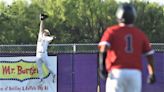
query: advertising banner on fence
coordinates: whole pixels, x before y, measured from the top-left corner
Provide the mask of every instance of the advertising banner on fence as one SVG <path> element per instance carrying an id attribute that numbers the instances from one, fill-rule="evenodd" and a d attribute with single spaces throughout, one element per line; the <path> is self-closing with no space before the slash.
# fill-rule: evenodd
<path id="1" fill-rule="evenodd" d="M 35 60 L 36 60 L 35 56 L 27 56 L 25 57 L 0 57 L 0 92 L 57 92 L 57 56 L 49 56 L 49 58 L 52 64 L 52 66 L 56 74 L 55 74 L 56 76 L 55 81 L 51 81 L 53 80 L 53 76 L 48 70 L 45 64 L 42 65 L 43 71 L 44 71 L 43 75 L 44 79 L 41 83 L 39 79 L 37 66 Z"/>

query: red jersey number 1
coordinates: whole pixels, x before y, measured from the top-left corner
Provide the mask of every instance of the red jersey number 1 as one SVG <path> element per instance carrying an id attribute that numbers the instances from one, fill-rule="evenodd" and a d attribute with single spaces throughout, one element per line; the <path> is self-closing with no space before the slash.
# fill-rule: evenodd
<path id="1" fill-rule="evenodd" d="M 124 38 L 125 42 L 126 45 L 125 46 L 125 52 L 128 53 L 133 53 L 133 43 L 132 45 L 133 41 L 133 36 L 131 34 L 127 34 L 126 36 L 125 34 L 125 40 Z"/>

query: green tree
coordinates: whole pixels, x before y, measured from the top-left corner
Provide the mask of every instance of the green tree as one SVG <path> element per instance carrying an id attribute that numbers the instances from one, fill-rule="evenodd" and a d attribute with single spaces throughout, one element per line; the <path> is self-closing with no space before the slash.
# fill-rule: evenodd
<path id="1" fill-rule="evenodd" d="M 162 28 L 164 25 L 163 21 L 164 17 L 164 9 L 163 9 L 164 7 L 162 6 L 160 6 L 155 3 L 151 3 L 145 2 L 146 3 L 141 2 L 135 3 L 137 7 L 138 13 L 138 17 L 136 23 L 149 37 L 152 40 L 150 41 L 155 43 L 158 42 L 162 42 L 160 43 L 164 42 L 162 39 L 164 39 L 164 32 L 161 30 L 163 30 Z"/>
<path id="2" fill-rule="evenodd" d="M 49 15 L 49 18 L 45 21 L 46 27 L 50 30 L 51 34 L 57 37 L 52 43 L 97 43 L 100 39 L 100 38 L 107 26 L 110 26 L 117 23 L 116 20 L 115 13 L 118 3 L 113 0 L 57 0 L 32 0 L 30 5 L 24 0 L 16 0 L 12 5 L 6 5 L 2 2 L 0 2 L 0 44 L 36 44 L 38 31 L 39 27 L 39 13 L 45 13 Z M 148 35 L 152 42 L 163 42 L 164 36 L 164 31 L 162 31 L 164 24 L 163 19 L 164 21 L 164 7 L 157 4 L 138 1 L 139 0 L 132 0 L 132 3 L 136 6 L 138 13 L 138 17 L 135 23 L 139 27 Z"/>

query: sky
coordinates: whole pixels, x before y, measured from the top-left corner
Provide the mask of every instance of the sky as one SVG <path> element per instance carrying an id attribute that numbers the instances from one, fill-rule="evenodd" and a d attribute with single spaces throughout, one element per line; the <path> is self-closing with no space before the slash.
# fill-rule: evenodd
<path id="1" fill-rule="evenodd" d="M 146 0 L 149 1 L 156 2 L 160 4 L 160 5 L 164 5 L 164 0 Z"/>
<path id="2" fill-rule="evenodd" d="M 143 1 L 147 1 L 159 3 L 160 5 L 164 5 L 164 0 L 141 0 Z M 0 0 L 0 1 L 4 1 L 8 4 L 9 4 L 13 3 L 11 2 L 15 0 Z M 115 0 L 118 1 L 123 2 L 127 2 L 131 0 Z M 26 0 L 29 1 L 31 0 Z"/>
<path id="3" fill-rule="evenodd" d="M 10 3 L 11 5 L 13 1 L 14 1 L 16 0 L 0 0 L 1 1 L 3 1 L 10 5 Z M 31 1 L 29 0 L 24 0 L 27 1 Z"/>
<path id="4" fill-rule="evenodd" d="M 0 1 L 4 1 L 8 4 L 11 4 L 13 0 L 0 0 Z"/>

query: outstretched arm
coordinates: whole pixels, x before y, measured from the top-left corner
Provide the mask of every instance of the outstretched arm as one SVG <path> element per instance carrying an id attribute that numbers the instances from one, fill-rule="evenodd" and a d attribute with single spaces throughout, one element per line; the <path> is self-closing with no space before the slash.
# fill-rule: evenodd
<path id="1" fill-rule="evenodd" d="M 40 22 L 39 35 L 40 37 L 43 33 L 44 29 L 44 21 L 48 16 L 44 14 L 40 14 Z"/>
<path id="2" fill-rule="evenodd" d="M 39 31 L 39 35 L 40 37 L 43 33 L 44 29 L 44 20 L 40 20 L 40 26 Z"/>

